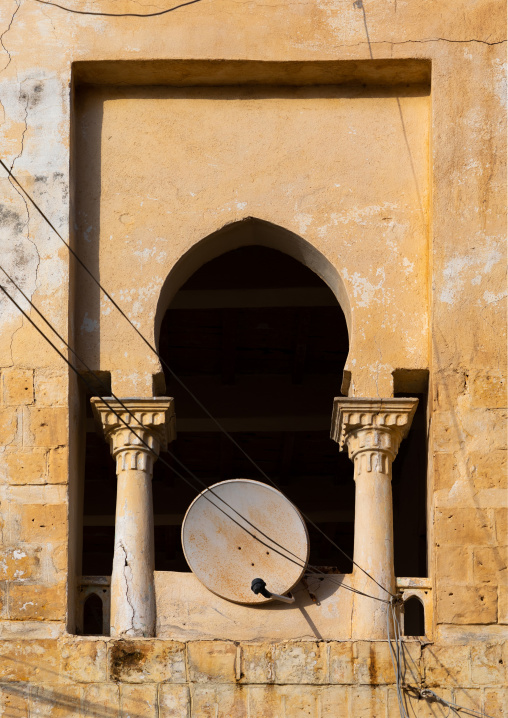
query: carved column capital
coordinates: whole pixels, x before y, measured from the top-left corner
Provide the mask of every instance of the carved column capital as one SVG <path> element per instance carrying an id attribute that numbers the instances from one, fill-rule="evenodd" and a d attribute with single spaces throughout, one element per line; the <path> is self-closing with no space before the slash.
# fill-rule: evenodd
<path id="1" fill-rule="evenodd" d="M 102 399 L 94 396 L 91 400 L 94 416 L 101 432 L 110 445 L 111 452 L 117 463 L 117 472 L 130 469 L 152 472 L 154 459 L 176 437 L 175 424 L 174 399 L 165 397 L 149 398 L 127 398 L 120 401 L 110 398 Z"/>
<path id="2" fill-rule="evenodd" d="M 408 433 L 419 399 L 405 398 L 372 399 L 368 398 L 335 398 L 332 419 L 331 438 L 338 443 L 341 451 L 348 449 L 349 457 L 354 460 L 361 455 L 367 472 L 374 471 L 386 474 L 390 473 L 390 466 L 397 454 L 401 442 Z"/>

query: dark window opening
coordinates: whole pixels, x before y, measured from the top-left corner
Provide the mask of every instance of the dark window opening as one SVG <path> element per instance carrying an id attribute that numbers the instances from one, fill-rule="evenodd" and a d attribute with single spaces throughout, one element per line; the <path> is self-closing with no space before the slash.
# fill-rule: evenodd
<path id="1" fill-rule="evenodd" d="M 111 455 L 109 446 L 102 436 L 97 434 L 90 403 L 90 394 L 86 394 L 87 425 L 85 459 L 85 473 L 83 507 L 82 564 L 81 571 L 82 575 L 89 576 L 111 575 L 112 571 L 114 544 L 114 530 L 116 507 L 116 474 L 115 461 Z"/>
<path id="2" fill-rule="evenodd" d="M 396 397 L 417 397 L 419 401 L 408 436 L 401 443 L 398 454 L 393 464 L 392 481 L 393 510 L 394 514 L 394 553 L 395 575 L 401 577 L 428 577 L 427 558 L 427 519 L 426 515 L 427 487 L 427 372 L 421 372 L 421 377 L 417 384 L 404 387 L 404 381 L 398 381 L 396 372 L 394 385 Z"/>
<path id="3" fill-rule="evenodd" d="M 329 437 L 333 399 L 340 394 L 343 370 L 348 351 L 348 335 L 344 315 L 333 293 L 316 274 L 284 253 L 258 246 L 249 246 L 226 253 L 202 266 L 177 293 L 164 318 L 160 338 L 160 350 L 167 363 L 221 423 L 240 446 L 322 530 L 349 553 L 353 551 L 354 498 L 353 465 Z M 176 398 L 177 439 L 169 449 L 207 485 L 232 478 L 249 478 L 264 481 L 263 476 L 217 428 L 171 376 L 166 374 L 167 394 Z M 196 493 L 159 462 L 155 467 L 153 484 L 156 528 L 156 566 L 163 570 L 188 571 L 180 544 L 179 529 L 183 515 Z M 352 565 L 310 525 L 311 563 L 350 573 Z"/>
<path id="4" fill-rule="evenodd" d="M 415 596 L 411 596 L 408 600 L 404 602 L 404 636 L 425 636 L 425 623 L 424 608 L 423 604 L 419 598 Z"/>
<path id="5" fill-rule="evenodd" d="M 280 486 L 281 490 L 351 557 L 353 553 L 355 492 L 352 462 L 329 437 L 333 398 L 339 395 L 348 348 L 348 335 L 344 315 L 332 292 L 316 274 L 286 254 L 257 245 L 231 251 L 202 266 L 177 292 L 163 319 L 159 344 L 161 355 L 204 405 L 217 417 L 244 451 Z M 395 396 L 417 396 L 420 401 L 409 436 L 403 441 L 393 467 L 395 570 L 397 576 L 426 576 L 426 485 L 427 463 L 426 424 L 426 373 L 395 372 Z M 166 395 L 176 397 L 177 437 L 164 457 L 171 465 L 171 452 L 207 485 L 231 478 L 249 478 L 263 481 L 263 477 L 203 413 L 181 386 L 166 372 Z M 87 433 L 85 466 L 82 575 L 112 575 L 116 497 L 115 465 L 107 444 L 96 432 L 87 394 Z M 197 493 L 158 460 L 154 468 L 155 570 L 188 571 L 179 536 L 184 513 Z M 335 567 L 339 572 L 350 573 L 353 565 L 309 524 L 312 565 Z"/>
<path id="6" fill-rule="evenodd" d="M 100 597 L 96 593 L 91 593 L 85 601 L 83 608 L 83 635 L 103 635 L 103 603 Z"/>

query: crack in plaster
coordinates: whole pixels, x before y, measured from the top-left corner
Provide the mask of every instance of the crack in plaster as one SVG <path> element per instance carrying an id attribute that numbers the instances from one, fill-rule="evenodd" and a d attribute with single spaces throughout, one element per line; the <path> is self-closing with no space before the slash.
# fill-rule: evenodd
<path id="1" fill-rule="evenodd" d="M 48 19 L 52 27 L 53 35 L 57 40 L 57 34 L 55 26 L 53 21 L 49 14 L 41 7 L 41 11 L 44 16 Z"/>
<path id="2" fill-rule="evenodd" d="M 129 578 L 128 573 L 130 573 L 130 580 L 132 580 L 132 570 L 129 565 L 128 558 L 128 553 L 122 541 L 118 544 L 124 555 L 124 560 L 123 573 L 125 581 L 125 595 L 127 603 L 130 609 L 132 614 L 130 622 L 131 630 L 134 631 L 134 627 L 135 609 L 130 599 L 129 592 Z"/>
<path id="3" fill-rule="evenodd" d="M 339 47 L 354 47 L 365 44 L 370 46 L 376 44 L 391 44 L 391 46 L 403 44 L 414 43 L 442 42 L 463 44 L 476 43 L 492 46 L 507 43 L 506 39 L 490 42 L 487 40 L 473 38 L 469 39 L 454 39 L 437 37 L 439 38 L 412 39 L 401 41 L 380 40 L 376 41 L 365 41 L 357 43 L 340 45 Z M 0 43 L 7 54 L 9 59 L 2 71 L 6 69 L 10 63 L 12 58 L 9 52 L 3 42 L 3 38 L 11 28 L 15 17 L 21 6 L 21 0 L 16 0 L 17 6 L 6 29 L 0 36 Z M 139 0 L 132 0 L 141 7 L 153 7 L 162 10 L 158 5 L 140 3 Z M 243 2 L 240 0 L 235 0 L 235 4 L 248 4 L 250 0 Z M 277 7 L 278 3 L 273 4 L 265 4 L 266 7 Z M 43 13 L 50 21 L 55 32 L 55 28 L 53 22 L 45 13 Z M 354 3 L 359 8 L 363 9 L 363 2 L 358 4 Z M 397 0 L 395 0 L 395 12 L 397 12 Z M 304 2 L 298 4 L 308 4 Z"/>
<path id="4" fill-rule="evenodd" d="M 14 21 L 16 15 L 20 8 L 21 4 L 21 0 L 15 0 L 17 4 L 16 8 L 13 13 L 8 26 L 2 33 L 0 36 L 0 43 L 2 47 L 7 54 L 8 58 L 6 65 L 2 68 L 2 72 L 4 72 L 10 64 L 12 60 L 11 54 L 5 45 L 3 39 L 10 30 Z"/>
<path id="5" fill-rule="evenodd" d="M 382 44 L 389 42 L 393 45 L 412 43 L 444 42 L 461 44 L 476 43 L 492 46 L 507 43 L 506 39 L 490 42 L 486 40 L 475 39 L 475 38 L 464 40 L 441 38 L 426 38 L 428 39 L 416 40 L 414 39 L 402 41 L 374 41 L 369 44 Z M 362 44 L 367 44 L 364 41 Z"/>

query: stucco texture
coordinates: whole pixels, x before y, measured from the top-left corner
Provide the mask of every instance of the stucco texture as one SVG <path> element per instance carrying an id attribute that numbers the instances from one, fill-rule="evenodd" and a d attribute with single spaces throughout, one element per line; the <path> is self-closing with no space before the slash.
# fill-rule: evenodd
<path id="1" fill-rule="evenodd" d="M 157 322 L 177 288 L 206 258 L 246 242 L 246 218 L 256 218 L 255 232 L 310 266 L 332 287 L 347 316 L 350 336 L 347 388 L 351 397 L 392 397 L 394 370 L 429 370 L 428 554 L 433 606 L 433 643 L 418 651 L 419 680 L 444 696 L 493 716 L 508 715 L 505 671 L 508 616 L 506 494 L 506 426 L 505 7 L 495 1 L 335 0 L 293 4 L 201 0 L 154 18 L 79 15 L 32 0 L 4 0 L 0 5 L 0 156 L 55 227 L 99 276 L 104 285 L 150 341 L 157 341 Z M 151 640 L 128 642 L 74 639 L 75 561 L 78 542 L 81 411 L 75 382 L 64 363 L 4 295 L 0 297 L 0 716 L 93 716 L 395 716 L 397 710 L 385 643 L 318 641 L 251 643 Z M 124 396 L 152 396 L 160 365 L 78 267 L 55 232 L 0 167 L 1 264 L 64 337 L 71 339 L 95 369 L 112 372 L 113 391 Z M 157 12 L 169 0 L 60 0 L 74 11 Z M 424 701 L 414 701 L 416 715 L 440 715 Z M 17 294 L 3 274 L 0 283 Z"/>

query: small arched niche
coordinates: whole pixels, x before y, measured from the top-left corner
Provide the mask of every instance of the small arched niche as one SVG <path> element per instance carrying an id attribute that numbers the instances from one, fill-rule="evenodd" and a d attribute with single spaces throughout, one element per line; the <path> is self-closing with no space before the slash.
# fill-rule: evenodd
<path id="1" fill-rule="evenodd" d="M 404 635 L 410 637 L 419 637 L 425 635 L 425 611 L 423 603 L 417 596 L 413 595 L 408 598 L 404 603 Z"/>
<path id="2" fill-rule="evenodd" d="M 103 613 L 104 611 L 103 602 L 100 596 L 95 593 L 90 593 L 86 599 L 83 606 L 83 635 L 103 635 Z"/>
<path id="3" fill-rule="evenodd" d="M 217 252 L 208 247 L 199 266 L 189 276 L 189 271 L 177 292 L 165 292 L 171 298 L 160 320 L 159 353 L 179 378 L 229 432 L 241 450 L 218 429 L 169 371 L 165 370 L 166 394 L 176 397 L 177 437 L 169 449 L 206 485 L 238 477 L 264 480 L 259 468 L 277 482 L 286 495 L 331 538 L 352 555 L 354 524 L 354 496 L 353 465 L 329 437 L 333 397 L 340 395 L 343 371 L 349 349 L 347 319 L 329 284 L 301 261 L 301 253 L 293 245 L 293 256 L 267 245 L 275 242 L 273 225 L 262 243 L 255 242 L 264 224 L 254 220 L 237 225 L 233 236 L 218 245 L 227 251 Z M 160 462 L 155 464 L 153 485 L 155 522 L 156 570 L 188 571 L 180 544 L 180 526 L 186 509 L 197 493 Z M 339 572 L 348 573 L 352 567 L 313 527 L 309 526 L 312 564 L 333 567 Z M 289 233 L 279 229 L 285 249 Z"/>

